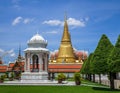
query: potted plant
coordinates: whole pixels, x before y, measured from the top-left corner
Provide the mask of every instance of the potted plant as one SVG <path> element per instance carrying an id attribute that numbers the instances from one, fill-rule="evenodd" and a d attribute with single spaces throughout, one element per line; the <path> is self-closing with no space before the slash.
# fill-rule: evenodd
<path id="1" fill-rule="evenodd" d="M 80 73 L 75 73 L 74 76 L 75 83 L 76 85 L 80 85 L 81 83 L 80 77 Z"/>
<path id="2" fill-rule="evenodd" d="M 62 80 L 63 81 L 67 80 L 66 79 L 66 75 L 62 73 L 61 72 Z"/>
<path id="3" fill-rule="evenodd" d="M 0 79 L 0 83 L 3 83 L 5 78 L 4 75 L 1 75 Z"/>
<path id="4" fill-rule="evenodd" d="M 58 83 L 62 83 L 62 79 L 63 79 L 61 74 L 58 74 L 58 78 L 56 79 L 58 79 Z"/>
<path id="5" fill-rule="evenodd" d="M 58 78 L 57 76 L 58 80 L 58 83 L 62 83 L 62 81 L 65 81 L 66 77 L 63 73 L 58 74 Z"/>

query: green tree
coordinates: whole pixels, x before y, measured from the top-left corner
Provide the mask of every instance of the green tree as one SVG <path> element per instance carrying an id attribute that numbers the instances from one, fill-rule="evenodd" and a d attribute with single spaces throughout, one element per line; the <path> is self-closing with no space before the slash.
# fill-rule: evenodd
<path id="1" fill-rule="evenodd" d="M 74 73 L 74 78 L 76 85 L 80 85 L 81 83 L 80 77 L 81 79 L 81 77 L 79 72 L 75 72 L 77 73 Z"/>
<path id="2" fill-rule="evenodd" d="M 90 62 L 93 54 L 92 52 L 84 63 L 81 70 L 81 73 L 86 75 L 86 78 L 91 81 L 91 75 L 90 66 Z"/>
<path id="3" fill-rule="evenodd" d="M 116 76 L 115 76 L 117 72 L 120 72 L 120 35 L 119 35 L 116 43 L 115 46 L 112 51 L 109 57 L 108 62 L 109 71 L 110 79 L 110 85 L 111 89 L 114 89 L 114 80 Z"/>
<path id="4" fill-rule="evenodd" d="M 99 76 L 99 83 L 101 83 L 101 74 L 106 74 L 108 71 L 108 66 L 107 61 L 112 49 L 113 49 L 113 46 L 108 38 L 104 33 L 99 41 L 97 46 L 94 52 L 94 54 L 91 64 L 91 70 L 93 74 L 98 74 Z"/>

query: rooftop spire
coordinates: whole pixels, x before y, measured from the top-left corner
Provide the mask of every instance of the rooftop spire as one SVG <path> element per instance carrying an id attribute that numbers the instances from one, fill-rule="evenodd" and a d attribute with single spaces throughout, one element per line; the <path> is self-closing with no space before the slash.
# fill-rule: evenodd
<path id="1" fill-rule="evenodd" d="M 63 62 L 63 61 L 67 63 L 71 63 L 75 62 L 75 56 L 74 55 L 72 46 L 71 41 L 70 35 L 68 29 L 67 18 L 65 14 L 64 25 L 64 29 L 62 38 L 59 50 L 57 61 L 59 64 L 59 62 Z"/>
<path id="2" fill-rule="evenodd" d="M 19 43 L 19 52 L 18 56 L 21 57 L 21 45 Z"/>
<path id="3" fill-rule="evenodd" d="M 63 34 L 62 41 L 71 41 L 70 38 L 70 36 L 68 30 L 67 17 L 65 13 L 65 15 L 64 19 L 65 17 L 64 22 L 64 30 Z"/>

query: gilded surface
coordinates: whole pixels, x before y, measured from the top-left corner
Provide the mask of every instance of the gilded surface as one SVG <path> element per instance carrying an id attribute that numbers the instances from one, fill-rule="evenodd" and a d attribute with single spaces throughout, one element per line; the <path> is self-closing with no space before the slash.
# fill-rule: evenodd
<path id="1" fill-rule="evenodd" d="M 64 26 L 64 30 L 62 38 L 61 43 L 58 54 L 57 63 L 63 63 L 61 62 L 67 63 L 65 62 L 70 63 L 74 63 L 75 62 L 75 58 L 72 46 L 71 42 L 71 38 L 69 33 L 68 30 L 67 20 L 65 18 Z"/>

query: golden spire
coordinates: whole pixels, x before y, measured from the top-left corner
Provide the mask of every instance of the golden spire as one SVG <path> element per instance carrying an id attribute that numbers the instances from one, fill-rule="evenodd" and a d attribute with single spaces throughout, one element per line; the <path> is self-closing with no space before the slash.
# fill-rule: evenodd
<path id="1" fill-rule="evenodd" d="M 64 30 L 63 34 L 62 41 L 70 41 L 70 36 L 68 30 L 67 18 L 65 14 L 64 26 Z"/>
<path id="2" fill-rule="evenodd" d="M 64 25 L 64 29 L 62 38 L 61 43 L 59 50 L 57 61 L 59 63 L 64 62 L 67 63 L 65 62 L 70 63 L 71 63 L 75 62 L 75 58 L 72 46 L 71 41 L 70 35 L 68 29 L 67 18 L 65 15 Z"/>

